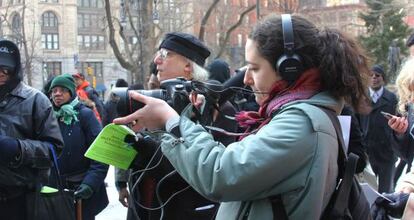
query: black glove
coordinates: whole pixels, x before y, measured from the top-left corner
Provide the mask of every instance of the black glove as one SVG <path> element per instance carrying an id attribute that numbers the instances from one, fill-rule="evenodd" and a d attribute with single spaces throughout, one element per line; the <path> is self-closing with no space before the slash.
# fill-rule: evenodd
<path id="1" fill-rule="evenodd" d="M 0 164 L 8 165 L 9 164 L 13 162 L 17 162 L 17 159 L 21 153 L 21 151 L 18 140 L 16 139 L 8 136 L 2 135 L 0 135 Z"/>
<path id="2" fill-rule="evenodd" d="M 396 218 L 401 218 L 403 214 L 410 194 L 408 193 L 403 193 L 399 192 L 401 193 L 384 194 L 384 196 L 394 202 L 384 203 L 384 206 L 390 216 Z"/>
<path id="3" fill-rule="evenodd" d="M 390 220 L 390 218 L 387 213 L 387 210 L 381 205 L 379 204 L 382 204 L 382 200 L 386 200 L 384 198 L 380 197 L 379 196 L 373 204 L 372 204 L 371 208 L 371 212 L 372 220 Z"/>
<path id="4" fill-rule="evenodd" d="M 137 136 L 129 135 L 126 136 L 124 141 L 132 146 L 138 153 L 133 162 L 131 163 L 130 168 L 137 169 L 141 169 L 145 168 L 150 160 L 154 155 L 160 143 L 156 141 L 149 136 L 147 135 L 144 136 L 140 134 L 137 134 Z M 153 160 L 155 161 L 159 161 L 161 155 L 160 151 L 159 151 Z"/>
<path id="5" fill-rule="evenodd" d="M 74 196 L 75 200 L 82 199 L 88 199 L 92 196 L 93 192 L 92 188 L 89 185 L 85 184 L 81 184 L 74 193 Z"/>
<path id="6" fill-rule="evenodd" d="M 391 216 L 392 217 L 397 218 L 401 218 L 403 214 L 406 205 L 409 197 L 409 193 L 398 193 L 384 194 L 382 195 L 393 202 L 391 202 L 382 197 L 377 198 L 371 210 L 371 212 L 373 215 L 374 220 L 376 220 L 375 216 L 374 215 L 375 207 L 376 205 L 378 209 L 381 208 L 385 210 L 386 214 Z M 379 213 L 382 211 L 378 212 Z"/>

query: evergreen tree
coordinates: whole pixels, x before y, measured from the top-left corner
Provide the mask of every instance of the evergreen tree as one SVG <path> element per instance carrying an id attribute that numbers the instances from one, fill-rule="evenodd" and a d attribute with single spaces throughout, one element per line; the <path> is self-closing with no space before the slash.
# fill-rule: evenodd
<path id="1" fill-rule="evenodd" d="M 395 73 L 389 73 L 390 67 L 390 63 L 389 58 L 390 48 L 392 44 L 400 48 L 401 57 L 407 54 L 407 49 L 405 46 L 405 40 L 410 32 L 408 25 L 403 22 L 403 18 L 406 16 L 402 6 L 399 6 L 391 0 L 365 0 L 366 3 L 369 9 L 366 13 L 362 13 L 358 16 L 365 21 L 365 26 L 367 30 L 367 35 L 360 37 L 361 42 L 375 63 L 383 65 L 388 71 L 388 78 L 395 79 Z"/>

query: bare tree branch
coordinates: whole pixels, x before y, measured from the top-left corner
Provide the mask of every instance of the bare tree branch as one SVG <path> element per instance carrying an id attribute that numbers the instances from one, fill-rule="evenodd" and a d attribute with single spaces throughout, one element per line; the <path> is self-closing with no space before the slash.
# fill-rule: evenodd
<path id="1" fill-rule="evenodd" d="M 216 56 L 216 58 L 220 57 L 223 53 L 226 48 L 225 46 L 228 42 L 230 38 L 231 33 L 239 26 L 241 25 L 243 20 L 244 16 L 252 11 L 256 8 L 256 5 L 253 5 L 249 7 L 241 13 L 237 22 L 227 30 L 224 37 L 222 38 L 220 38 L 220 46 L 221 44 L 219 51 Z"/>
<path id="2" fill-rule="evenodd" d="M 213 10 L 219 2 L 221 0 L 214 0 L 214 1 L 210 6 L 204 15 L 201 22 L 200 26 L 199 35 L 199 39 L 202 41 L 204 41 L 205 29 L 205 27 L 211 14 Z"/>
<path id="3" fill-rule="evenodd" d="M 115 56 L 119 62 L 122 67 L 128 70 L 130 70 L 135 69 L 133 64 L 130 62 L 133 60 L 129 61 L 129 62 L 124 59 L 120 50 L 115 40 L 115 30 L 112 17 L 110 5 L 110 0 L 105 0 L 105 11 L 107 19 L 109 31 L 109 42 L 113 50 Z"/>

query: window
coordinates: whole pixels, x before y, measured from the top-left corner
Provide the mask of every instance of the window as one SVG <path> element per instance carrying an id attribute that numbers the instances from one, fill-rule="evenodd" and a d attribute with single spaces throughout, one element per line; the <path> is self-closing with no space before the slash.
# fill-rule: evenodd
<path id="1" fill-rule="evenodd" d="M 129 44 L 133 44 L 134 45 L 138 43 L 138 38 L 135 36 L 129 36 L 128 38 L 128 42 Z"/>
<path id="2" fill-rule="evenodd" d="M 78 0 L 78 5 L 79 7 L 92 8 L 104 8 L 103 0 Z"/>
<path id="3" fill-rule="evenodd" d="M 238 34 L 237 36 L 238 46 L 241 47 L 242 47 L 242 45 L 243 41 L 242 43 L 243 39 L 242 34 Z"/>
<path id="4" fill-rule="evenodd" d="M 45 27 L 56 27 L 58 26 L 57 19 L 56 15 L 52 12 L 48 11 L 50 12 L 47 12 L 43 13 L 42 18 L 42 26 Z"/>
<path id="5" fill-rule="evenodd" d="M 100 35 L 78 35 L 78 43 L 79 49 L 85 49 L 100 50 L 104 50 L 105 48 L 105 37 Z"/>
<path id="6" fill-rule="evenodd" d="M 54 76 L 62 74 L 62 67 L 61 62 L 43 62 L 43 66 L 46 78 L 45 76 L 45 80 L 46 79 L 50 78 L 50 76 Z"/>
<path id="7" fill-rule="evenodd" d="M 104 16 L 100 14 L 81 13 L 78 13 L 78 28 L 82 28 L 93 29 L 97 30 L 98 29 L 102 29 L 105 27 L 105 23 Z"/>
<path id="8" fill-rule="evenodd" d="M 41 40 L 42 42 L 42 47 L 43 49 L 52 50 L 58 50 L 59 48 L 59 37 L 58 22 L 57 17 L 53 12 L 49 11 L 46 12 L 42 14 L 41 22 L 42 28 L 41 26 L 42 36 Z"/>
<path id="9" fill-rule="evenodd" d="M 93 76 L 102 77 L 103 75 L 103 62 L 81 62 L 81 72 L 86 76 Z M 89 73 L 90 71 L 90 74 L 87 73 Z M 88 71 L 89 68 L 89 72 Z"/>
<path id="10" fill-rule="evenodd" d="M 58 34 L 42 34 L 42 38 L 41 39 L 42 43 L 42 47 L 43 49 L 54 50 L 58 50 L 59 48 L 59 38 Z"/>

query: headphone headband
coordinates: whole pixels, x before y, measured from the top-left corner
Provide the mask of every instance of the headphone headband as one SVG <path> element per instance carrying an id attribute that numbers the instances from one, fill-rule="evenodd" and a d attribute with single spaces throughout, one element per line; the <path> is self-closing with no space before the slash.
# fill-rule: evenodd
<path id="1" fill-rule="evenodd" d="M 294 46 L 293 25 L 292 27 L 292 24 L 291 15 L 289 14 L 283 14 L 281 15 L 282 19 L 282 26 L 283 36 L 284 46 L 284 50 L 286 54 L 291 55 L 293 54 Z"/>

